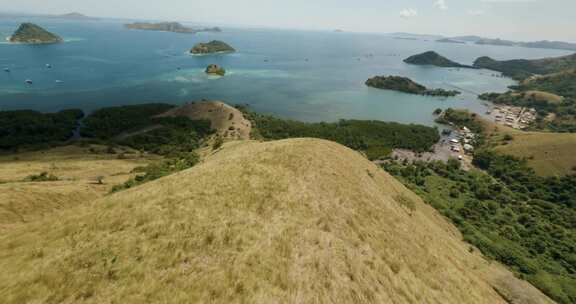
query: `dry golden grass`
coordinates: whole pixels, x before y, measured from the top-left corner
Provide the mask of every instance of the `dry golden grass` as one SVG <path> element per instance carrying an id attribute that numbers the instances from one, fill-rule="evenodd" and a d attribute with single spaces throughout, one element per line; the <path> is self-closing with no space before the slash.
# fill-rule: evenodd
<path id="1" fill-rule="evenodd" d="M 485 122 L 486 128 L 490 137 L 490 141 L 495 147 L 496 151 L 519 157 L 528 159 L 528 163 L 539 175 L 546 176 L 564 175 L 576 173 L 576 138 L 576 134 L 572 133 L 527 132 L 514 129 Z M 505 141 L 504 136 L 508 134 L 512 136 L 513 140 L 509 141 Z"/>
<path id="2" fill-rule="evenodd" d="M 127 154 L 126 159 L 118 159 L 118 155 L 102 153 L 107 149 L 101 146 L 80 147 L 74 146 L 66 146 L 48 150 L 0 156 L 0 190 L 0 232 L 18 224 L 30 222 L 46 216 L 51 216 L 52 211 L 58 211 L 94 200 L 109 192 L 112 186 L 124 182 L 134 174 L 129 173 L 136 167 L 145 165 L 157 158 L 150 156 L 141 158 L 133 154 Z M 27 176 L 40 174 L 42 172 L 47 172 L 58 177 L 60 181 L 42 182 L 24 182 Z M 103 185 L 98 184 L 97 179 L 99 175 L 103 177 Z M 90 147 L 101 152 L 96 154 L 89 151 Z"/>
<path id="3" fill-rule="evenodd" d="M 310 139 L 297 139 L 265 143 L 247 142 L 228 144 L 196 167 L 63 212 L 56 217 L 21 226 L 0 237 L 0 298 L 6 303 L 388 303 L 506 303 L 501 294 L 524 303 L 549 303 L 546 297 L 495 264 L 470 251 L 454 227 L 396 180 L 357 153 L 335 143 Z M 520 294 L 502 283 L 504 281 L 520 290 Z"/>
<path id="4" fill-rule="evenodd" d="M 539 101 L 543 101 L 554 104 L 558 104 L 562 102 L 563 98 L 562 97 L 552 93 L 541 91 L 536 91 L 532 90 L 534 91 L 526 91 L 525 94 L 527 98 L 530 98 Z"/>

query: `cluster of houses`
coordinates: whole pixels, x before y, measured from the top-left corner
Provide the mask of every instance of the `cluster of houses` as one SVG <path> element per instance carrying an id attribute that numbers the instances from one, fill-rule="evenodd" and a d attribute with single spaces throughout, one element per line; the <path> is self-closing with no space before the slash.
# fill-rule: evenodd
<path id="1" fill-rule="evenodd" d="M 499 106 L 493 108 L 493 112 L 492 114 L 496 123 L 508 126 L 509 127 L 517 129 L 524 129 L 533 122 L 536 118 L 536 111 L 531 108 L 518 107 L 512 106 Z"/>
<path id="2" fill-rule="evenodd" d="M 460 153 L 464 153 L 469 154 L 473 152 L 474 148 L 473 144 L 476 136 L 470 129 L 465 126 L 457 131 L 456 130 L 457 137 L 450 139 L 450 150 L 453 152 L 459 153 L 458 158 L 462 161 L 463 157 Z"/>

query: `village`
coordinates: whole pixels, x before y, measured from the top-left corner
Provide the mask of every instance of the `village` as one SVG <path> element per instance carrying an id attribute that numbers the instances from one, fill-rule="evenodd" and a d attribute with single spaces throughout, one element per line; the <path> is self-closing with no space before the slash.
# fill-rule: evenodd
<path id="1" fill-rule="evenodd" d="M 500 106 L 494 106 L 491 111 L 487 112 L 487 113 L 494 122 L 498 124 L 507 126 L 516 129 L 523 129 L 527 128 L 530 124 L 534 122 L 536 118 L 536 110 L 532 108 L 521 107 L 513 106 L 506 106 L 502 105 Z"/>
<path id="2" fill-rule="evenodd" d="M 467 127 L 458 128 L 452 124 L 452 128 L 443 130 L 441 139 L 437 144 L 432 147 L 433 151 L 431 152 L 417 153 L 409 150 L 401 149 L 394 149 L 391 158 L 400 161 L 406 161 L 411 163 L 415 161 L 423 161 L 427 162 L 436 161 L 441 161 L 446 162 L 450 159 L 458 159 L 461 163 L 462 169 L 469 170 L 472 166 L 472 156 L 475 148 L 474 144 L 478 136 Z"/>

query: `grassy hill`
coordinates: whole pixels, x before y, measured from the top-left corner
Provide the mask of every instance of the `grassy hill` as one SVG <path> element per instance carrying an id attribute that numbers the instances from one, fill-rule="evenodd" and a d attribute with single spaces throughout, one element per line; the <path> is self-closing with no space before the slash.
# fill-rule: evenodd
<path id="1" fill-rule="evenodd" d="M 576 133 L 570 133 L 525 132 L 501 126 L 496 127 L 492 125 L 492 132 L 490 141 L 496 145 L 495 150 L 496 151 L 522 158 L 526 158 L 530 167 L 536 170 L 539 175 L 548 176 L 572 174 L 576 174 L 576 158 L 574 154 L 576 151 Z M 513 140 L 503 140 L 507 136 Z"/>
<path id="2" fill-rule="evenodd" d="M 265 143 L 247 142 L 230 143 L 196 167 L 62 212 L 58 216 L 27 224 L 0 236 L 0 296 L 4 303 L 37 303 L 44 302 L 85 303 L 119 302 L 126 303 L 160 302 L 165 303 L 332 303 L 336 302 L 355 303 L 551 303 L 546 297 L 496 264 L 488 262 L 462 240 L 457 230 L 435 211 L 389 175 L 354 151 L 332 142 L 312 139 L 292 139 Z"/>

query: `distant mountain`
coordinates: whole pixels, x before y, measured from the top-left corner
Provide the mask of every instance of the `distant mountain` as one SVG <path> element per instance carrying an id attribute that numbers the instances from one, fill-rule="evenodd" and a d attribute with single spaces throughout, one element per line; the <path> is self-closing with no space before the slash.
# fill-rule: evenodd
<path id="1" fill-rule="evenodd" d="M 398 32 L 396 33 L 391 33 L 387 35 L 392 36 L 396 38 L 414 40 L 436 40 L 441 39 L 446 37 L 439 35 L 420 34 L 406 33 L 402 32 Z"/>
<path id="2" fill-rule="evenodd" d="M 576 51 L 576 43 L 572 43 L 557 41 L 551 41 L 543 40 L 545 41 L 527 42 L 521 43 L 521 46 L 531 48 L 539 48 L 554 49 L 567 50 Z"/>
<path id="3" fill-rule="evenodd" d="M 519 43 L 513 41 L 498 39 L 491 39 L 485 38 L 475 42 L 475 44 L 482 45 L 487 45 L 506 46 L 519 46 Z"/>
<path id="4" fill-rule="evenodd" d="M 489 57 L 480 57 L 474 62 L 473 66 L 479 68 L 483 68 L 501 72 L 505 75 L 521 81 L 535 75 L 542 75 L 562 72 L 567 70 L 576 68 L 576 54 L 573 55 L 551 58 L 531 60 L 521 59 L 501 61 L 496 60 Z"/>
<path id="5" fill-rule="evenodd" d="M 54 16 L 54 18 L 64 19 L 83 20 L 99 20 L 99 18 L 87 16 L 83 14 L 76 12 L 72 12 L 70 13 L 59 15 Z"/>
<path id="6" fill-rule="evenodd" d="M 468 68 L 472 68 L 471 66 L 463 65 L 456 62 L 450 60 L 444 57 L 433 51 L 429 51 L 424 53 L 412 56 L 404 60 L 405 63 L 417 65 L 430 65 L 440 67 L 447 67 Z"/>
<path id="7" fill-rule="evenodd" d="M 50 32 L 35 24 L 31 23 L 22 23 L 19 27 L 9 39 L 10 42 L 16 43 L 39 44 L 61 43 L 63 39 L 57 35 Z"/>
<path id="8" fill-rule="evenodd" d="M 460 36 L 449 38 L 451 39 L 464 42 L 472 42 L 474 43 L 485 38 L 478 36 L 468 35 L 466 36 Z"/>
<path id="9" fill-rule="evenodd" d="M 162 22 L 156 23 L 138 22 L 129 24 L 125 24 L 125 27 L 129 29 L 145 30 L 154 31 L 163 31 L 179 33 L 187 33 L 210 32 L 221 32 L 222 30 L 218 27 L 206 28 L 196 29 L 184 26 L 177 22 Z"/>
<path id="10" fill-rule="evenodd" d="M 490 45 L 503 46 L 518 47 L 535 48 L 552 49 L 565 50 L 576 51 L 576 43 L 565 42 L 559 41 L 550 41 L 546 40 L 529 42 L 522 42 L 509 40 L 488 38 L 477 36 L 470 35 L 468 36 L 461 36 L 439 39 L 435 41 L 439 42 L 460 43 L 466 42 L 473 43 L 480 45 Z"/>

